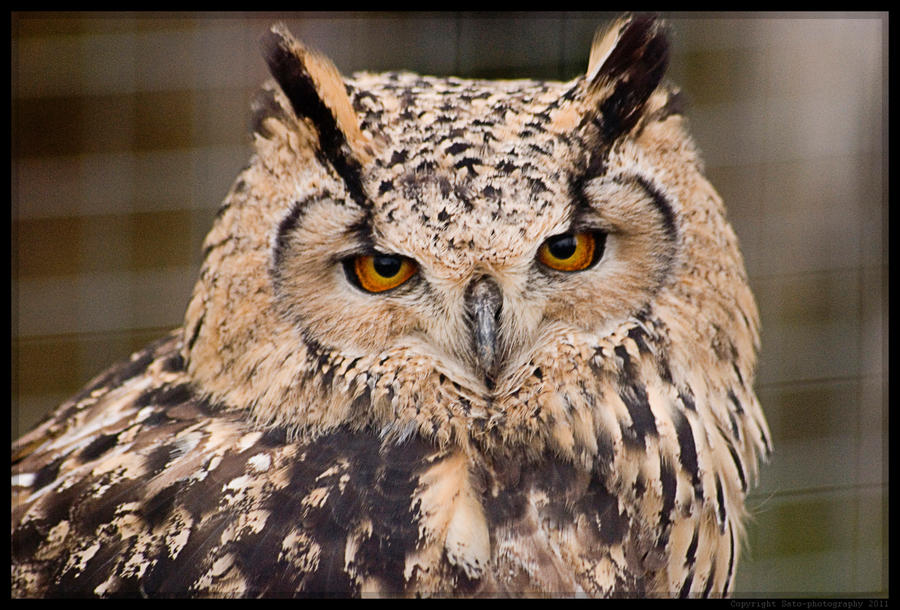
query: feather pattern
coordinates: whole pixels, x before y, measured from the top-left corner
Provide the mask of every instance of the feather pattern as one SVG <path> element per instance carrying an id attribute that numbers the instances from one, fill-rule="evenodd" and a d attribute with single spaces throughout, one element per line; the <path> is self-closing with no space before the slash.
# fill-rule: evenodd
<path id="1" fill-rule="evenodd" d="M 752 386 L 759 343 L 758 315 L 734 235 L 683 127 L 676 90 L 661 82 L 669 54 L 663 26 L 650 16 L 627 16 L 595 40 L 587 75 L 568 83 L 464 80 L 402 73 L 358 74 L 345 81 L 331 64 L 276 25 L 262 42 L 272 76 L 253 104 L 256 154 L 232 187 L 204 244 L 204 262 L 181 328 L 105 372 L 12 447 L 12 589 L 15 596 L 289 597 L 333 595 L 433 596 L 718 596 L 727 594 L 734 580 L 745 516 L 744 498 L 772 444 Z M 597 254 L 585 269 L 566 274 L 537 261 L 536 252 L 561 235 L 590 236 Z M 414 270 L 402 284 L 381 294 L 367 294 L 352 277 L 365 256 L 387 269 L 401 259 Z"/>

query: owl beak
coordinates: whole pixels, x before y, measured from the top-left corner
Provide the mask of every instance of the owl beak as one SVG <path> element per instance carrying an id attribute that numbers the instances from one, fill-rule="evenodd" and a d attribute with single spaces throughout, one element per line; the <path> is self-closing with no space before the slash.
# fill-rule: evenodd
<path id="1" fill-rule="evenodd" d="M 470 319 L 476 365 L 478 370 L 484 377 L 485 383 L 489 389 L 493 389 L 498 361 L 498 328 L 503 299 L 501 289 L 495 281 L 488 277 L 482 277 L 472 282 L 468 288 L 465 297 L 465 303 Z"/>

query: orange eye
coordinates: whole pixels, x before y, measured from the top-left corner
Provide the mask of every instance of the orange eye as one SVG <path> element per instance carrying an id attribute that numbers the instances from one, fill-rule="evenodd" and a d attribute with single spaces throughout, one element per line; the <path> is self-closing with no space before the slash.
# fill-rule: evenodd
<path id="1" fill-rule="evenodd" d="M 353 270 L 360 286 L 366 291 L 375 293 L 387 291 L 402 284 L 411 278 L 417 270 L 417 265 L 410 259 L 394 255 L 375 254 L 358 256 L 353 261 Z"/>
<path id="2" fill-rule="evenodd" d="M 603 245 L 598 243 L 594 234 L 590 232 L 560 234 L 549 238 L 540 246 L 537 257 L 540 262 L 554 270 L 570 272 L 579 271 L 587 268 L 596 261 Z"/>

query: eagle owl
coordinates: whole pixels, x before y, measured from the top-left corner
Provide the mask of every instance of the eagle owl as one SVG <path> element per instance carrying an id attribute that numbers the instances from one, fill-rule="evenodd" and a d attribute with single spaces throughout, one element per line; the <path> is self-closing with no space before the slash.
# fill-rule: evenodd
<path id="1" fill-rule="evenodd" d="M 677 90 L 662 82 L 668 61 L 667 28 L 652 16 L 625 16 L 595 37 L 586 74 L 569 82 L 467 80 L 400 73 L 340 75 L 331 63 L 276 25 L 262 38 L 263 54 L 272 75 L 253 105 L 254 156 L 226 196 L 204 245 L 202 267 L 181 328 L 102 374 L 12 447 L 12 588 L 14 596 L 105 595 L 177 596 L 460 595 L 722 596 L 733 583 L 741 539 L 745 496 L 770 448 L 769 432 L 753 390 L 760 323 L 736 239 L 684 126 Z"/>

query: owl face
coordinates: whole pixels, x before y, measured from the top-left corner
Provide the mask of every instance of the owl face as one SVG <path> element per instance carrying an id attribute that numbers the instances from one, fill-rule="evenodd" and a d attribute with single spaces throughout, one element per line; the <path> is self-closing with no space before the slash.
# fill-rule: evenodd
<path id="1" fill-rule="evenodd" d="M 393 89 L 372 78 L 354 82 L 354 90 L 378 96 L 379 136 L 388 142 L 359 174 L 367 205 L 348 205 L 346 200 L 318 192 L 286 213 L 277 237 L 274 268 L 279 303 L 308 336 L 322 346 L 354 355 L 377 353 L 399 345 L 425 351 L 476 389 L 491 390 L 520 368 L 540 346 L 537 342 L 547 331 L 599 332 L 643 308 L 664 281 L 675 257 L 677 236 L 668 206 L 649 178 L 636 172 L 612 172 L 590 167 L 591 150 L 566 127 L 555 124 L 552 107 L 566 92 L 565 84 L 510 83 L 498 91 L 495 85 L 419 78 L 408 84 L 399 76 L 395 85 L 421 89 L 415 108 L 403 104 Z M 440 104 L 451 96 L 482 101 L 447 112 Z M 419 115 L 436 117 L 423 128 Z"/>
<path id="2" fill-rule="evenodd" d="M 206 262 L 186 317 L 184 359 L 203 390 L 225 405 L 251 405 L 256 417 L 298 428 L 371 425 L 420 431 L 430 438 L 450 439 L 482 427 L 514 430 L 518 426 L 553 437 L 546 412 L 583 410 L 587 428 L 604 379 L 624 377 L 623 367 L 635 364 L 616 350 L 625 336 L 657 358 L 654 375 L 687 379 L 698 363 L 732 367 L 751 379 L 757 339 L 756 313 L 736 244 L 717 195 L 706 182 L 678 111 L 678 92 L 660 85 L 668 54 L 664 33 L 657 22 L 639 18 L 619 23 L 595 42 L 587 75 L 567 83 L 465 80 L 394 73 L 343 78 L 330 63 L 276 26 L 263 44 L 273 77 L 255 104 L 256 157 L 232 190 L 206 243 Z M 723 336 L 734 361 L 721 365 L 708 347 Z M 571 377 L 572 392 L 562 392 L 547 380 Z"/>

